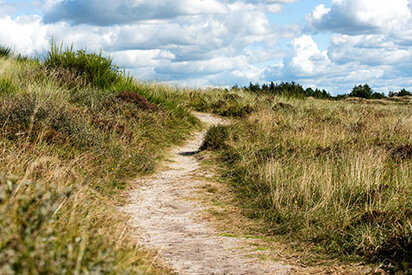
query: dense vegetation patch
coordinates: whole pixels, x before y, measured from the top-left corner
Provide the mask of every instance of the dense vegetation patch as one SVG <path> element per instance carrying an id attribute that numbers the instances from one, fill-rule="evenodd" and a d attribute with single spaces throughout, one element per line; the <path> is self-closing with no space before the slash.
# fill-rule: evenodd
<path id="1" fill-rule="evenodd" d="M 44 61 L 44 65 L 56 75 L 61 78 L 66 78 L 72 80 L 69 82 L 85 83 L 101 89 L 110 88 L 115 84 L 120 81 L 123 76 L 121 71 L 118 66 L 113 65 L 111 57 L 104 57 L 101 52 L 99 54 L 93 53 L 88 53 L 84 50 L 79 50 L 75 51 L 73 47 L 63 48 L 63 44 L 60 48 L 57 44 L 53 44 Z"/>

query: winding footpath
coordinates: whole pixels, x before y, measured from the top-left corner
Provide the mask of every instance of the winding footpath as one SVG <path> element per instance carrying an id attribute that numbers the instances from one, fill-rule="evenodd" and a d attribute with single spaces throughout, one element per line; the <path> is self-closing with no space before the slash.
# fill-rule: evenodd
<path id="1" fill-rule="evenodd" d="M 140 245 L 149 250 L 154 251 L 158 254 L 163 262 L 178 274 L 286 274 L 290 271 L 291 266 L 273 262 L 265 262 L 258 259 L 259 253 L 249 245 L 245 239 L 222 236 L 222 232 L 218 232 L 210 223 L 202 219 L 202 213 L 205 209 L 197 200 L 197 193 L 200 187 L 208 184 L 199 177 L 200 164 L 195 155 L 204 138 L 206 131 L 196 132 L 188 142 L 181 147 L 173 149 L 170 156 L 171 162 L 166 164 L 166 168 L 162 171 L 144 179 L 137 183 L 141 186 L 132 192 L 130 203 L 122 210 L 131 216 L 130 224 L 134 229 L 134 233 Z M 197 118 L 209 126 L 223 124 L 223 119 L 207 114 L 195 113 Z"/>

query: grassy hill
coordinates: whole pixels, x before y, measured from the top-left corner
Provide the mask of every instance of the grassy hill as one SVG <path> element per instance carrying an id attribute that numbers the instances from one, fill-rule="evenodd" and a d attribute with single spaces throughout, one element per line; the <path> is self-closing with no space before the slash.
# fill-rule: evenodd
<path id="1" fill-rule="evenodd" d="M 53 46 L 45 60 L 41 61 L 11 55 L 6 47 L 0 50 L 0 273 L 82 273 L 86 272 L 109 273 L 160 273 L 167 272 L 154 266 L 150 257 L 133 246 L 124 217 L 117 208 L 124 200 L 124 192 L 135 178 L 154 172 L 170 146 L 181 143 L 194 130 L 201 127 L 189 110 L 209 112 L 233 118 L 233 125 L 210 129 L 202 149 L 216 152 L 215 157 L 225 168 L 224 176 L 229 182 L 244 215 L 261 222 L 260 234 L 281 236 L 285 239 L 313 245 L 313 250 L 337 259 L 356 260 L 381 264 L 392 270 L 410 270 L 412 261 L 412 100 L 407 97 L 376 100 L 352 99 L 339 101 L 275 96 L 242 90 L 230 91 L 223 89 L 191 90 L 138 82 L 129 77 L 104 56 Z"/>
<path id="2" fill-rule="evenodd" d="M 65 270 L 71 273 L 82 272 L 121 273 L 153 270 L 149 259 L 126 240 L 128 235 L 125 220 L 116 207 L 122 203 L 122 190 L 126 189 L 130 181 L 141 175 L 152 173 L 167 148 L 184 140 L 191 131 L 198 127 L 198 123 L 181 104 L 174 99 L 175 90 L 169 87 L 141 84 L 129 78 L 111 64 L 111 60 L 95 54 L 78 53 L 54 48 L 45 62 L 4 56 L 0 60 L 0 271 L 1 275 L 13 271 L 24 274 L 47 273 L 59 274 Z"/>

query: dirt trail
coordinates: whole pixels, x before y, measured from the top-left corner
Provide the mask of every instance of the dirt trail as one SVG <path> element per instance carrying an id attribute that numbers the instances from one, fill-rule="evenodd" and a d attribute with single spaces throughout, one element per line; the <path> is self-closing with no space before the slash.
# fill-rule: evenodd
<path id="1" fill-rule="evenodd" d="M 245 239 L 222 236 L 222 232 L 216 231 L 211 224 L 200 217 L 204 208 L 196 202 L 197 190 L 206 183 L 197 177 L 200 167 L 195 155 L 204 138 L 205 130 L 194 134 L 186 144 L 173 150 L 170 157 L 171 161 L 164 170 L 139 182 L 140 187 L 131 193 L 131 202 L 124 209 L 131 217 L 131 226 L 135 228 L 135 234 L 141 245 L 147 249 L 157 252 L 162 260 L 179 274 L 287 274 L 292 267 L 278 263 L 259 261 L 259 252 L 250 247 Z M 210 126 L 225 123 L 221 119 L 208 114 L 194 113 L 198 119 Z"/>

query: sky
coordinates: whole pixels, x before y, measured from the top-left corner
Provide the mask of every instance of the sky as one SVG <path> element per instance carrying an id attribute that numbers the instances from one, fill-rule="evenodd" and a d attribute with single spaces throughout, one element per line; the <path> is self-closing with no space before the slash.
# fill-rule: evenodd
<path id="1" fill-rule="evenodd" d="M 113 57 L 114 62 L 140 80 L 165 82 L 173 85 L 194 87 L 246 85 L 250 82 L 269 82 L 294 81 L 306 87 L 325 89 L 332 94 L 348 93 L 355 85 L 367 83 L 377 92 L 397 91 L 402 88 L 412 90 L 412 0 L 209 0 L 31 0 L 21 1 L 0 0 L 0 45 L 9 46 L 19 53 L 31 56 L 45 56 L 52 40 L 90 51 L 100 51 Z"/>

